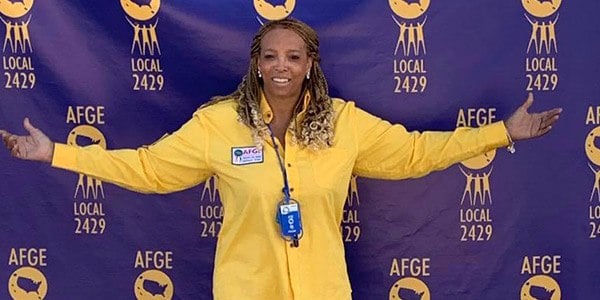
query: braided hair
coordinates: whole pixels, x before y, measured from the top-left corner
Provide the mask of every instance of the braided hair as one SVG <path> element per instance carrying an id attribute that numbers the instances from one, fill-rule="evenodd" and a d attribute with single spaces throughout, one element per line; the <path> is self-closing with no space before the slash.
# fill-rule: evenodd
<path id="1" fill-rule="evenodd" d="M 263 37 L 270 31 L 276 28 L 280 28 L 292 30 L 300 36 L 307 46 L 308 56 L 312 58 L 313 62 L 309 71 L 310 79 L 305 79 L 303 85 L 303 93 L 309 93 L 311 99 L 306 108 L 306 112 L 301 121 L 296 118 L 300 108 L 298 105 L 295 111 L 291 127 L 293 135 L 292 141 L 303 147 L 315 150 L 322 149 L 332 146 L 334 137 L 333 122 L 334 115 L 332 101 L 329 96 L 327 82 L 320 66 L 319 43 L 317 33 L 304 22 L 291 18 L 284 19 L 270 22 L 263 25 L 253 39 L 250 52 L 250 64 L 246 74 L 234 92 L 225 96 L 216 96 L 201 107 L 206 107 L 225 100 L 234 99 L 237 104 L 237 111 L 239 120 L 250 128 L 256 144 L 261 147 L 264 140 L 270 138 L 270 132 L 262 117 L 260 107 L 262 83 L 262 79 L 258 77 L 258 58 L 260 54 L 260 47 Z"/>

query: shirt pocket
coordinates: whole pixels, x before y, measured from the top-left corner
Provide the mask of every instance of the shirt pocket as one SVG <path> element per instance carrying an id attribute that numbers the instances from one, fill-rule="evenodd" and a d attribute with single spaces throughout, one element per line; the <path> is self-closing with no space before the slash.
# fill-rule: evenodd
<path id="1" fill-rule="evenodd" d="M 322 188 L 333 190 L 341 189 L 346 190 L 347 186 L 353 167 L 354 158 L 351 151 L 341 148 L 327 148 L 329 149 L 319 150 L 311 154 L 311 159 L 310 160 L 313 173 L 313 178 L 316 185 Z"/>

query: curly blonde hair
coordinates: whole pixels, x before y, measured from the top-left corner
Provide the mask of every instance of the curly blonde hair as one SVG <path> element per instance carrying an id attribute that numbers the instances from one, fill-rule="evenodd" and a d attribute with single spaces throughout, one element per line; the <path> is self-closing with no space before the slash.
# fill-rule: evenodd
<path id="1" fill-rule="evenodd" d="M 301 96 L 308 92 L 311 98 L 306 108 L 306 112 L 302 120 L 298 120 L 297 115 L 303 108 L 299 98 L 291 124 L 293 136 L 292 141 L 300 146 L 316 150 L 332 146 L 334 134 L 333 125 L 334 114 L 332 101 L 328 92 L 328 85 L 320 66 L 319 43 L 317 33 L 305 23 L 292 18 L 284 19 L 270 22 L 263 25 L 255 36 L 251 45 L 249 69 L 235 91 L 229 95 L 212 97 L 210 101 L 200 107 L 205 107 L 225 100 L 234 99 L 237 104 L 237 112 L 240 121 L 251 128 L 253 137 L 257 146 L 262 147 L 264 140 L 270 138 L 270 132 L 262 117 L 260 107 L 262 83 L 262 79 L 258 77 L 258 60 L 261 42 L 266 33 L 276 28 L 282 28 L 291 30 L 298 34 L 306 44 L 309 57 L 311 57 L 313 61 L 310 71 L 310 79 L 304 80 Z"/>

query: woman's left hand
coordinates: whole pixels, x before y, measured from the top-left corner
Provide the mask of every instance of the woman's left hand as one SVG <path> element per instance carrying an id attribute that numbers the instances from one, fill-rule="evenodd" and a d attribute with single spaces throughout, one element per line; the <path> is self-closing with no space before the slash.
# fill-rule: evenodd
<path id="1" fill-rule="evenodd" d="M 552 125 L 557 121 L 562 110 L 561 108 L 557 108 L 537 113 L 530 113 L 527 111 L 533 102 L 533 97 L 532 93 L 529 93 L 528 97 L 524 103 L 505 121 L 505 125 L 512 140 L 515 141 L 533 138 L 541 136 L 547 133 L 552 129 Z"/>

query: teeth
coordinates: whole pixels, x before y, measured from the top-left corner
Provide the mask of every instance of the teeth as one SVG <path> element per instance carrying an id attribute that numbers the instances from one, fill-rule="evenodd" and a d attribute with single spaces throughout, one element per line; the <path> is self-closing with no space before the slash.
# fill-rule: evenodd
<path id="1" fill-rule="evenodd" d="M 273 82 L 274 81 L 278 83 L 286 83 L 290 81 L 290 79 L 282 78 L 273 78 Z"/>

